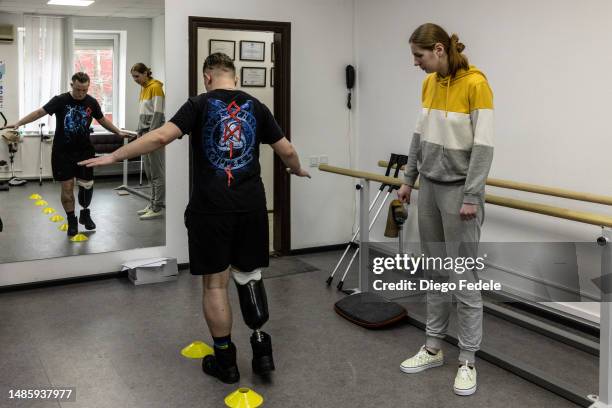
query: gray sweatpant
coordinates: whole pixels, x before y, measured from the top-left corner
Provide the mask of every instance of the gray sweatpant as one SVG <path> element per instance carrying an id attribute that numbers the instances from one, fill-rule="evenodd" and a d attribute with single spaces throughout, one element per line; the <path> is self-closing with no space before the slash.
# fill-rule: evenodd
<path id="1" fill-rule="evenodd" d="M 421 175 L 418 199 L 418 223 L 423 254 L 427 257 L 453 258 L 462 257 L 476 258 L 481 226 L 484 219 L 484 191 L 478 206 L 477 217 L 468 221 L 461 220 L 459 213 L 464 199 L 464 183 L 453 184 L 437 183 L 427 179 Z M 453 294 L 457 301 L 459 356 L 461 362 L 475 363 L 475 352 L 479 350 L 482 337 L 482 326 L 483 310 L 481 294 L 478 290 L 457 289 L 451 293 L 431 289 L 427 293 L 426 347 L 440 349 L 448 328 Z M 452 282 L 458 285 L 460 280 L 475 282 L 479 280 L 473 270 L 432 270 L 426 271 L 425 278 L 437 282 Z"/>
<path id="2" fill-rule="evenodd" d="M 165 148 L 163 147 L 143 156 L 143 163 L 146 175 L 151 185 L 151 200 L 150 204 L 153 211 L 160 211 L 163 207 L 165 199 Z"/>

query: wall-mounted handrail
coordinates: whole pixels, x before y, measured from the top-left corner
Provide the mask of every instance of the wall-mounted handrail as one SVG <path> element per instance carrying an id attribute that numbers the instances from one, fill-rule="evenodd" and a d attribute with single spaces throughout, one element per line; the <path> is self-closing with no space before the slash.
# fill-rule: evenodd
<path id="1" fill-rule="evenodd" d="M 607 205 L 612 205 L 612 197 L 608 196 L 581 192 L 526 183 L 494 178 L 488 178 L 486 184 L 491 186 L 510 189 L 546 195 L 588 202 Z M 377 166 L 386 168 L 389 162 L 380 160 Z"/>
<path id="2" fill-rule="evenodd" d="M 581 211 L 577 211 L 558 207 L 509 198 L 490 194 L 486 194 L 485 201 L 491 204 L 550 216 L 575 221 L 602 227 L 608 227 L 612 228 L 612 217 L 608 216 Z M 402 184 L 402 179 L 384 176 L 378 174 L 349 169 L 322 164 L 323 165 L 319 165 L 319 170 L 342 175 L 379 182 L 389 185 L 394 185 L 398 186 Z M 418 189 L 418 183 L 414 188 Z"/>

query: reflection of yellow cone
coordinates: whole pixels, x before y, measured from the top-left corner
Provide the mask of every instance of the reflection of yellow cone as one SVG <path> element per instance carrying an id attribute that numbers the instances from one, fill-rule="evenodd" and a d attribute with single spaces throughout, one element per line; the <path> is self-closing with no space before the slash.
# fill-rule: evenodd
<path id="1" fill-rule="evenodd" d="M 260 406 L 264 402 L 263 397 L 254 391 L 250 389 L 246 388 L 240 388 L 227 396 L 224 401 L 226 406 L 234 408 L 252 408 Z"/>
<path id="2" fill-rule="evenodd" d="M 42 198 L 43 197 L 38 194 L 33 194 L 29 196 L 29 199 L 34 200 L 41 200 Z"/>
<path id="3" fill-rule="evenodd" d="M 78 234 L 74 236 L 70 239 L 70 241 L 75 242 L 83 242 L 88 240 L 88 238 L 86 235 L 82 234 Z"/>
<path id="4" fill-rule="evenodd" d="M 66 223 L 62 224 L 59 228 L 60 231 L 66 232 L 68 229 L 68 225 L 69 224 Z"/>
<path id="5" fill-rule="evenodd" d="M 196 359 L 202 358 L 208 355 L 215 354 L 212 348 L 206 344 L 200 341 L 196 341 L 182 349 L 181 353 L 184 357 Z"/>
<path id="6" fill-rule="evenodd" d="M 50 217 L 50 221 L 55 222 L 59 222 L 64 221 L 64 217 L 61 216 L 56 214 L 57 215 L 53 215 L 55 216 Z"/>
<path id="7" fill-rule="evenodd" d="M 39 206 L 43 206 L 43 207 L 48 205 L 48 202 L 44 200 L 40 199 L 34 203 L 36 204 L 34 205 Z"/>
<path id="8" fill-rule="evenodd" d="M 43 213 L 47 215 L 54 214 L 56 212 L 55 209 L 51 208 L 52 207 L 48 207 L 43 210 Z"/>

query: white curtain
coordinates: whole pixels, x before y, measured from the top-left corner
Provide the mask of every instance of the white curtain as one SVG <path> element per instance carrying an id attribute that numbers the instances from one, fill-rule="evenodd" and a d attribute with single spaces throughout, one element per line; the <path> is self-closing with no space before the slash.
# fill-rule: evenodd
<path id="1" fill-rule="evenodd" d="M 25 34 L 24 39 L 24 76 L 25 86 L 24 105 L 25 115 L 43 106 L 54 96 L 62 92 L 62 62 L 64 57 L 63 46 L 63 22 L 61 18 L 53 17 L 24 15 Z M 45 116 L 40 121 L 29 125 L 25 130 L 36 130 L 39 123 L 45 123 L 48 130 L 53 130 L 55 126 L 55 117 Z"/>

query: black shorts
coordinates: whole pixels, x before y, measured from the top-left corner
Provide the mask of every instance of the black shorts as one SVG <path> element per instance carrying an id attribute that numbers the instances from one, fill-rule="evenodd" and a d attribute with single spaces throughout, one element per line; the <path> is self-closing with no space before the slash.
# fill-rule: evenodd
<path id="1" fill-rule="evenodd" d="M 202 214 L 187 210 L 185 214 L 185 222 L 188 232 L 188 239 L 190 272 L 194 275 L 207 275 L 221 272 L 227 269 L 230 265 L 243 272 L 250 272 L 258 268 L 269 266 L 269 227 L 267 211 L 263 210 L 245 213 L 215 214 Z"/>
<path id="2" fill-rule="evenodd" d="M 95 157 L 95 152 L 91 150 L 82 151 L 78 152 L 64 151 L 53 149 L 51 159 L 53 178 L 57 181 L 66 181 L 75 178 L 87 181 L 93 180 L 93 168 L 84 167 L 77 164 L 78 162 Z"/>

